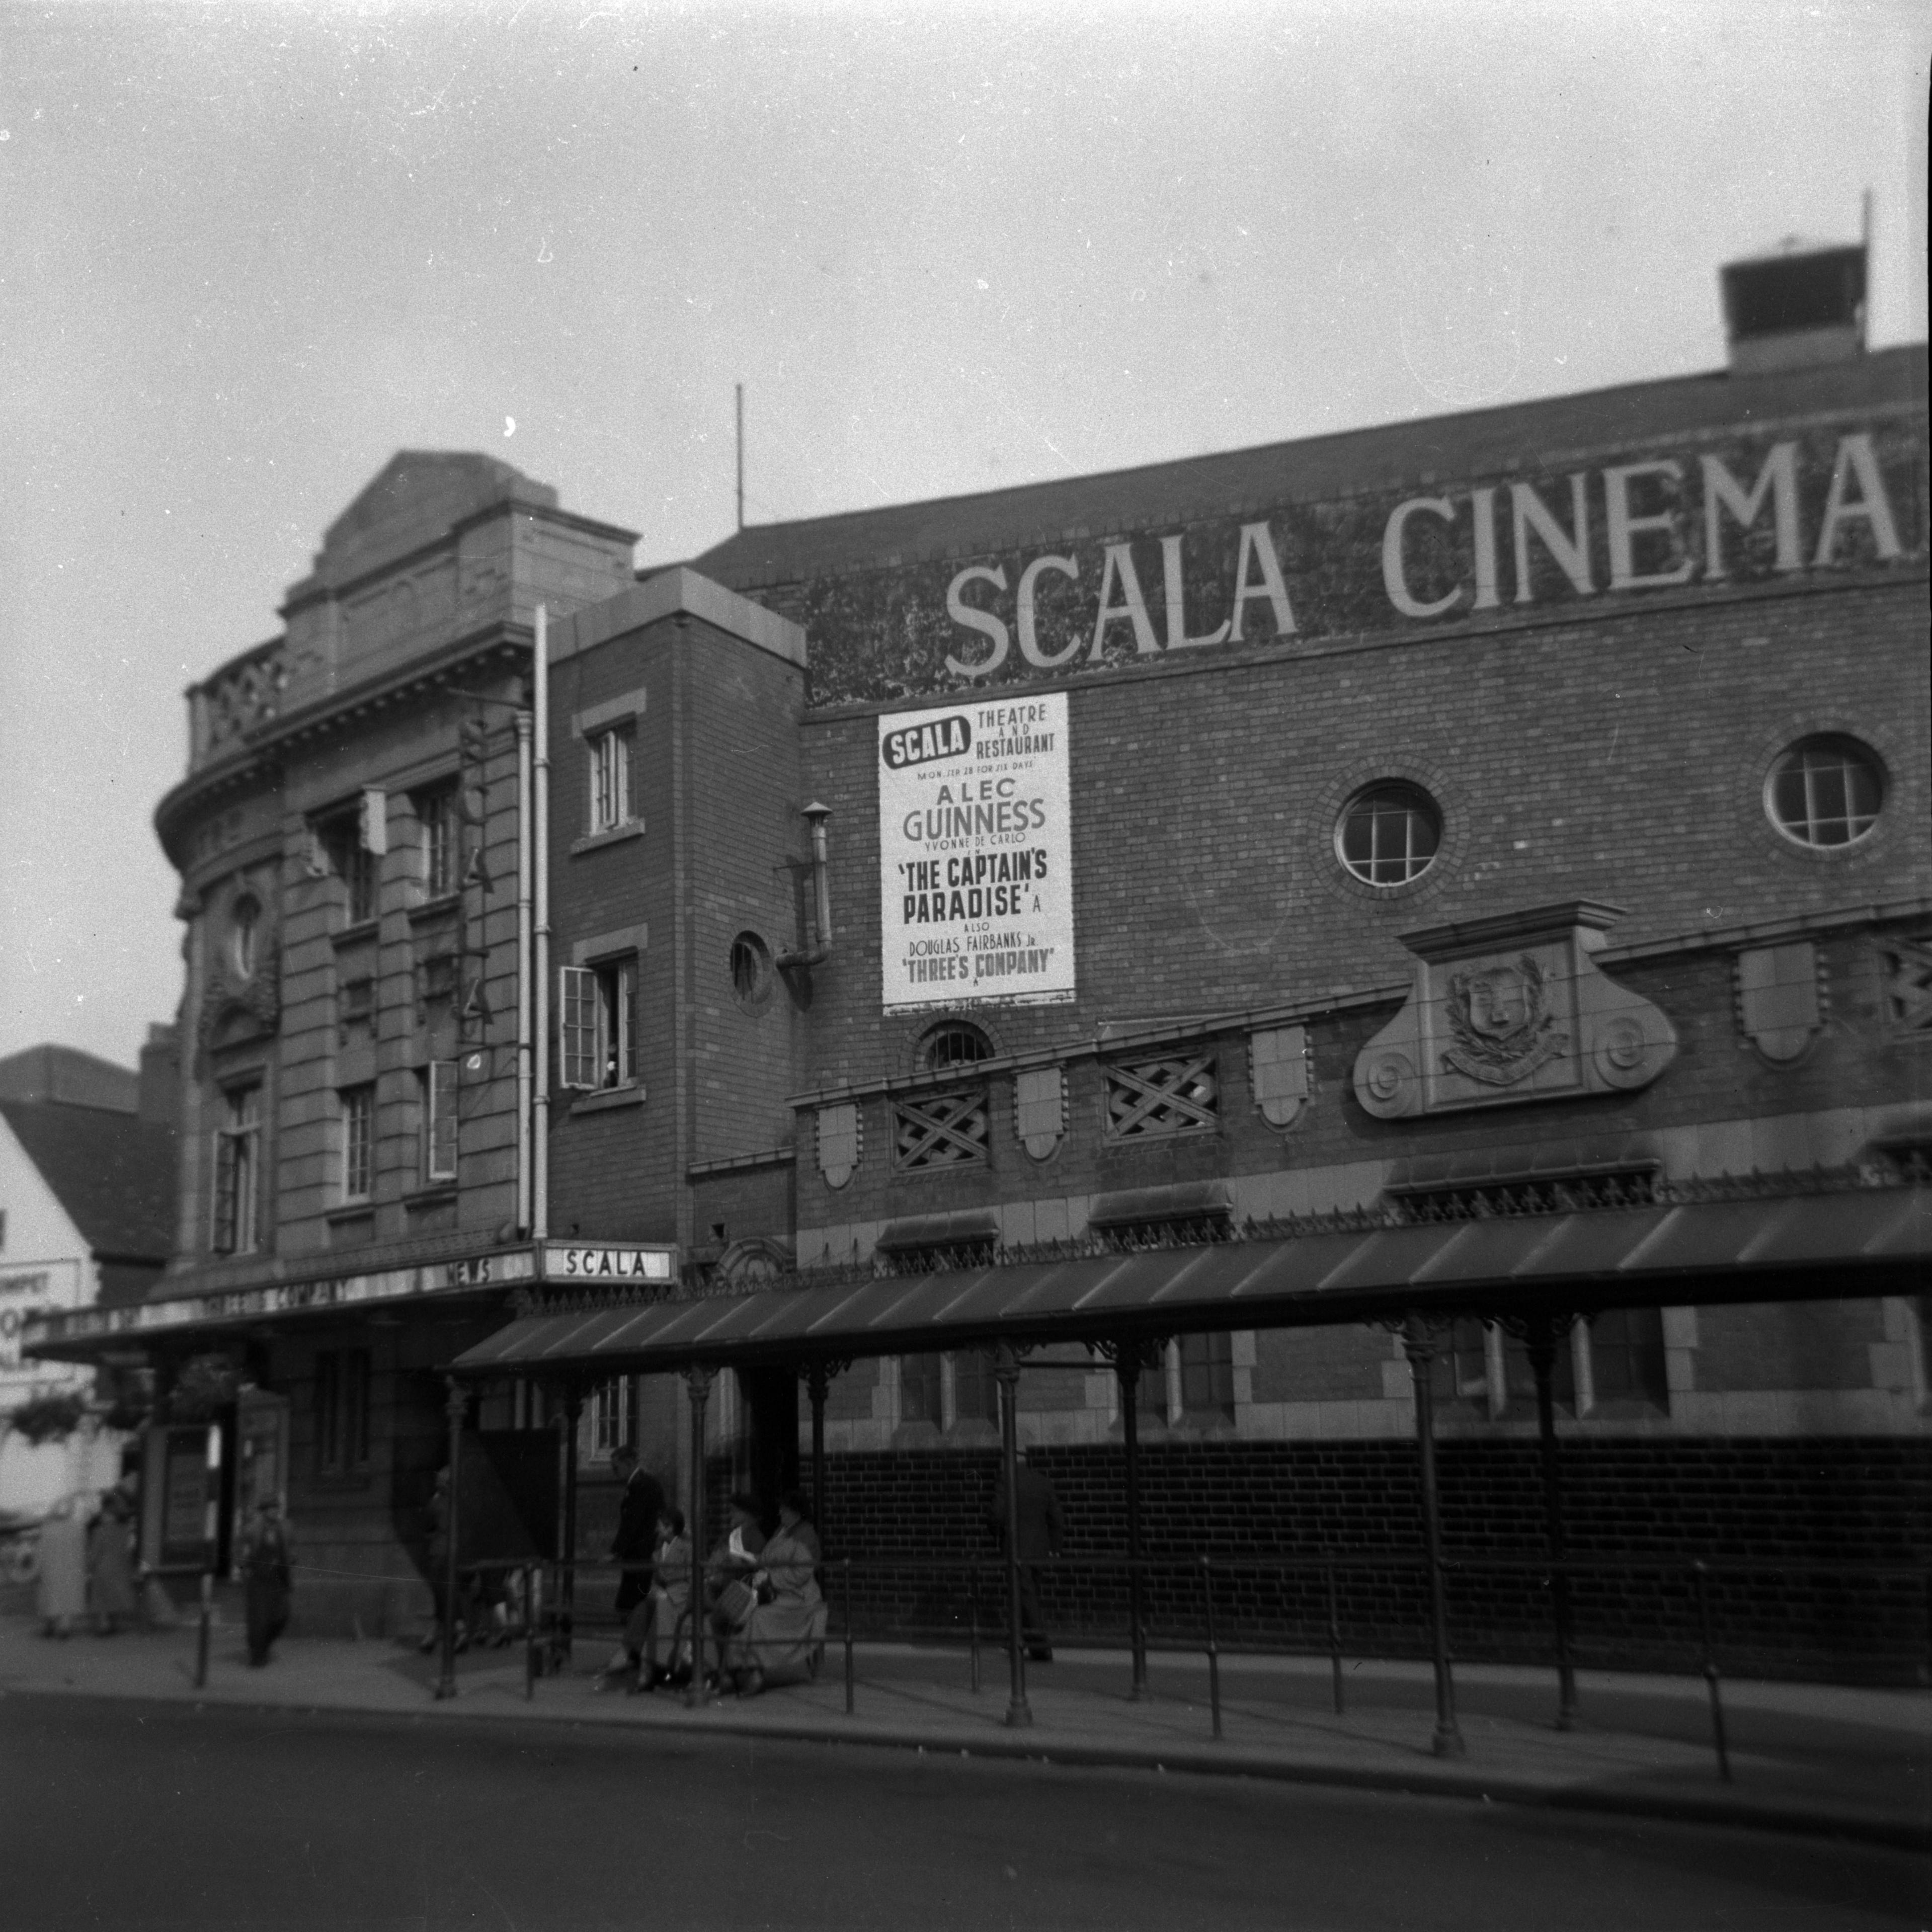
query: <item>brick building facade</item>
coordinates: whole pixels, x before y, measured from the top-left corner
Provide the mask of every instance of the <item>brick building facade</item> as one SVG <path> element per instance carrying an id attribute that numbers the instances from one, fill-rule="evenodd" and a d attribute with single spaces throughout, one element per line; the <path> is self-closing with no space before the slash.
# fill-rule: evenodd
<path id="1" fill-rule="evenodd" d="M 1828 1192 L 1922 1184 L 1928 1132 L 1924 354 L 1832 338 L 1701 376 L 976 497 L 745 531 L 694 564 L 560 627 L 558 676 L 723 693 L 713 723 L 689 696 L 638 712 L 638 757 L 679 791 L 655 858 L 648 812 L 619 926 L 672 925 L 675 958 L 651 967 L 665 1078 L 625 1100 L 634 1174 L 677 1139 L 654 1229 L 685 1246 L 687 1282 L 712 1295 L 940 1271 L 952 1281 L 1107 1250 L 1730 1199 L 1754 1226 Z M 1922 1562 L 1929 1482 L 1928 1309 L 1907 1269 L 1864 1293 L 1854 1254 L 1793 1268 L 1769 1233 L 1628 1296 L 1535 1268 L 1436 1298 L 1432 1376 L 1449 1533 L 1466 1550 L 1540 1547 L 1535 1388 L 1522 1318 L 1572 1313 L 1553 1365 L 1558 1436 L 1582 1545 L 1606 1556 Z M 1288 1326 L 1135 1311 L 1156 1351 L 1138 1385 L 1149 1535 L 1161 1549 L 1393 1549 L 1411 1541 L 1414 1390 L 1404 1335 L 1308 1303 Z M 917 978 L 880 886 L 904 861 L 880 779 L 909 722 L 939 760 L 1047 698 L 1061 700 L 1074 956 L 1071 994 L 1018 999 Z M 998 1406 L 982 1346 L 877 1354 L 849 1336 L 822 1410 L 830 1530 L 860 1547 L 988 1549 Z M 1078 1546 L 1119 1549 L 1120 1385 L 1108 1360 L 1068 1342 L 1035 1351 L 1020 1388 L 1020 1433 L 1072 1498 Z M 1922 1652 L 1922 1589 L 1874 1585 L 1863 1618 L 1791 1579 L 1738 1598 L 1736 1638 L 1766 1656 Z M 768 1488 L 810 1442 L 799 1383 L 746 1342 L 710 1409 L 712 1456 Z M 1686 1627 L 1660 1600 L 1618 1636 L 1628 1606 L 1610 1585 L 1579 1599 L 1586 1652 L 1661 1657 Z M 686 607 L 719 584 L 797 628 L 804 652 L 728 640 Z M 589 1376 L 703 1351 L 620 1337 L 619 1317 L 542 1354 Z M 688 1410 L 669 1376 L 622 1385 L 668 1466 Z M 1462 1583 L 1474 1644 L 1534 1652 L 1538 1610 L 1484 1607 Z M 1024 962 L 1033 938 L 956 906 L 962 953 Z M 812 904 L 807 806 L 830 830 L 830 934 Z M 556 832 L 559 905 L 608 891 Z M 588 1232 L 597 1190 L 574 1154 L 557 1197 Z M 1003 849 L 963 823 L 927 844 L 937 858 Z M 1416 1633 L 1394 1581 L 1363 1616 Z M 1805 1485 L 1836 1501 L 1792 1526 Z"/>
<path id="2" fill-rule="evenodd" d="M 160 814 L 188 892 L 191 1098 L 181 1261 L 146 1346 L 220 1346 L 288 1408 L 295 1512 L 342 1525 L 330 1563 L 398 1579 L 440 1420 L 435 1376 L 468 1346 L 471 1422 L 493 1439 L 574 1414 L 574 1464 L 631 1438 L 666 1477 L 689 1478 L 688 1367 L 721 1369 L 704 1420 L 711 1478 L 776 1491 L 812 1447 L 802 1386 L 820 1390 L 827 1532 L 853 1546 L 986 1549 L 998 1408 L 988 1346 L 1025 1342 L 1019 1432 L 1067 1496 L 1076 1548 L 1116 1549 L 1124 1391 L 1141 1418 L 1148 1533 L 1158 1550 L 1409 1550 L 1419 1360 L 1436 1405 L 1448 1533 L 1466 1550 L 1541 1546 L 1530 1484 L 1541 1360 L 1579 1539 L 1604 1556 L 1922 1562 L 1929 1474 L 1924 1214 L 1932 964 L 1927 821 L 1925 352 L 1864 352 L 1851 329 L 1740 329 L 1730 370 L 953 500 L 746 530 L 693 563 L 628 581 L 627 540 L 479 458 L 437 459 L 476 498 L 360 504 L 334 532 L 287 632 L 197 692 L 195 769 Z M 460 774 L 464 704 L 518 701 L 537 602 L 548 604 L 549 1184 L 535 1238 L 514 1204 L 514 779 L 502 732 L 482 747 L 476 902 L 422 902 L 422 799 Z M 1923 1607 L 1873 1592 L 1863 1622 L 1790 1581 L 1742 1634 L 1765 1654 L 1885 1660 L 1924 1646 Z M 508 552 L 490 610 L 448 648 L 394 596 L 392 660 L 342 656 L 416 555 L 452 560 L 484 531 Z M 327 1470 L 320 1356 L 333 1348 L 372 1379 L 368 1480 Z M 274 1258 L 214 1254 L 235 1136 L 258 1132 Z M 334 832 L 369 790 L 393 827 L 373 924 L 351 918 Z M 1534 1652 L 1532 1598 L 1462 1580 L 1469 1642 Z M 428 1071 L 452 1050 L 460 1068 L 458 1174 L 426 1181 Z M 1676 1612 L 1653 1591 L 1640 1617 L 1606 1584 L 1600 1654 L 1664 1654 Z M 439 922 L 474 924 L 478 963 L 446 1018 L 427 992 Z M 1414 1638 L 1413 1577 L 1397 1562 L 1352 1612 L 1381 1642 Z M 372 1094 L 364 1192 L 343 1198 L 348 1101 Z M 280 964 L 232 971 L 245 904 Z M 1068 1583 L 1058 1613 L 1104 1626 L 1118 1606 Z M 1307 1606 L 1257 1598 L 1243 1614 L 1279 1634 Z M 578 1546 L 598 1553 L 608 1498 L 584 1496 Z M 50 1351 L 129 1343 L 50 1324 Z M 784 1294 L 824 1324 L 781 1342 Z M 261 1127 L 235 1108 L 259 1078 Z"/>

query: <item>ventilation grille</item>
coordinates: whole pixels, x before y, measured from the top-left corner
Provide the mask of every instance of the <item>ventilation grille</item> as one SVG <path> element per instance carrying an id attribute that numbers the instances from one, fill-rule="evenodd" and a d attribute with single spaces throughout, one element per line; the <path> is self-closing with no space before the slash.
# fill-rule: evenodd
<path id="1" fill-rule="evenodd" d="M 904 1100 L 895 1103 L 895 1168 L 908 1173 L 986 1163 L 987 1156 L 988 1111 L 986 1089 Z"/>
<path id="2" fill-rule="evenodd" d="M 1117 1141 L 1214 1130 L 1219 1125 L 1219 1093 L 1214 1054 L 1208 1052 L 1112 1064 L 1105 1069 L 1107 1138 Z"/>

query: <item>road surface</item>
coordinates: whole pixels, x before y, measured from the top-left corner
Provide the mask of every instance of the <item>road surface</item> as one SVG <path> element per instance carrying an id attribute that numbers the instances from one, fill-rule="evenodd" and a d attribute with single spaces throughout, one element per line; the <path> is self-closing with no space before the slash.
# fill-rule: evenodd
<path id="1" fill-rule="evenodd" d="M 18 1693 L 0 1696 L 0 1921 L 14 1932 L 238 1927 L 538 1932 L 564 1928 L 1587 1928 L 1814 1931 L 1932 1923 L 1927 1861 L 1814 1840 L 1249 1781 L 1001 1763 L 875 1749 L 655 1736 L 598 1727 L 277 1712 Z"/>

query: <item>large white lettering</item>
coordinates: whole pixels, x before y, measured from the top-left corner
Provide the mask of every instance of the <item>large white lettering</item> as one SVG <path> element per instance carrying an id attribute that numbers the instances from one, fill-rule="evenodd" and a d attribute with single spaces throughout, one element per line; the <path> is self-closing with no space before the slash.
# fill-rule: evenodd
<path id="1" fill-rule="evenodd" d="M 1682 465 L 1673 459 L 1658 459 L 1614 466 L 1604 471 L 1611 590 L 1679 586 L 1688 580 L 1694 566 L 1688 554 L 1675 566 L 1662 571 L 1640 573 L 1635 570 L 1634 559 L 1636 539 L 1648 532 L 1676 534 L 1676 517 L 1669 511 L 1638 515 L 1630 508 L 1629 490 L 1633 480 L 1648 477 L 1667 477 L 1675 484 L 1682 484 Z"/>
<path id="2" fill-rule="evenodd" d="M 1427 620 L 1444 614 L 1459 602 L 1463 592 L 1460 585 L 1431 602 L 1418 600 L 1408 590 L 1405 568 L 1402 545 L 1406 524 L 1413 514 L 1424 512 L 1453 524 L 1456 514 L 1454 503 L 1448 498 L 1430 496 L 1407 499 L 1391 512 L 1385 527 L 1382 547 L 1382 568 L 1384 586 L 1390 602 L 1403 616 Z"/>
<path id="3" fill-rule="evenodd" d="M 959 625 L 986 635 L 992 643 L 992 655 L 976 664 L 968 664 L 949 654 L 945 661 L 946 668 L 956 675 L 976 678 L 988 675 L 1004 664 L 1010 649 L 1010 635 L 1004 620 L 994 613 L 965 604 L 962 593 L 966 584 L 985 580 L 1004 592 L 1007 581 L 1004 566 L 972 566 L 958 572 L 948 587 L 946 606 L 949 615 Z"/>
<path id="4" fill-rule="evenodd" d="M 1474 489 L 1471 497 L 1474 538 L 1476 594 L 1472 608 L 1479 610 L 1499 607 L 1495 518 L 1496 488 L 1486 486 Z"/>
<path id="5" fill-rule="evenodd" d="M 1720 580 L 1729 574 L 1724 555 L 1722 512 L 1728 512 L 1746 531 L 1757 521 L 1768 493 L 1773 500 L 1777 569 L 1783 572 L 1801 569 L 1796 442 L 1785 442 L 1774 445 L 1748 494 L 1720 458 L 1707 453 L 1700 458 L 1704 485 L 1706 578 Z"/>
<path id="6" fill-rule="evenodd" d="M 1022 656 L 1028 662 L 1040 669 L 1054 669 L 1068 662 L 1079 652 L 1084 640 L 1078 636 L 1063 651 L 1050 656 L 1040 652 L 1037 639 L 1034 599 L 1036 584 L 1041 574 L 1051 569 L 1076 580 L 1079 574 L 1077 560 L 1070 556 L 1052 555 L 1034 558 L 1022 572 L 1017 588 L 1017 631 Z"/>
<path id="7" fill-rule="evenodd" d="M 1137 652 L 1142 655 L 1158 654 L 1160 649 L 1146 607 L 1129 543 L 1118 543 L 1106 546 L 1098 610 L 1092 638 L 1091 658 L 1100 660 L 1106 631 L 1110 622 L 1126 620 L 1132 623 Z M 1123 601 L 1112 604 L 1108 600 L 1118 583 Z"/>
<path id="8" fill-rule="evenodd" d="M 1696 579 L 1717 584 L 1737 574 L 1792 573 L 1923 554 L 1913 496 L 1894 503 L 1874 430 L 1838 434 L 1827 484 L 1822 448 L 1806 473 L 1807 443 L 1788 438 L 1747 459 L 1730 452 L 1649 457 L 1533 482 L 1504 478 L 1467 487 L 1466 494 L 1408 496 L 1386 511 L 1378 557 L 1388 608 L 1401 619 L 1423 622 L 1498 610 L 1504 602 L 1499 562 L 1505 491 L 1515 574 L 1509 602 L 1525 607 L 1555 592 L 1558 574 L 1577 596 L 1682 588 Z M 1132 630 L 1135 658 L 1243 641 L 1252 604 L 1265 602 L 1277 637 L 1298 632 L 1277 539 L 1267 520 L 1239 524 L 1232 582 L 1187 579 L 1187 544 L 1224 544 L 1225 530 L 1124 536 L 1094 544 L 1100 567 L 1097 601 L 1061 592 L 1047 645 L 1040 634 L 1040 584 L 1047 573 L 1079 580 L 1082 560 L 1075 554 L 1035 556 L 1020 569 L 1011 612 L 993 597 L 970 601 L 976 584 L 1005 592 L 1012 562 L 960 568 L 946 586 L 947 614 L 974 640 L 943 659 L 953 676 L 979 680 L 1008 670 L 1013 641 L 1031 674 L 1102 662 L 1119 625 Z M 1318 633 L 1349 622 L 1352 592 L 1342 580 L 1362 546 L 1349 524 L 1310 539 L 1321 548 L 1306 562 L 1322 603 L 1314 614 Z M 1134 548 L 1157 540 L 1162 550 L 1162 622 L 1156 623 L 1139 575 Z M 1598 584 L 1591 526 L 1592 492 L 1600 485 L 1606 582 Z M 1195 621 L 1220 618 L 1196 635 L 1190 631 L 1190 588 L 1207 604 Z M 1816 530 L 1808 528 L 1807 499 L 1823 486 Z M 1568 484 L 1568 517 L 1554 506 Z"/>
<path id="9" fill-rule="evenodd" d="M 1240 527 L 1229 634 L 1234 641 L 1242 639 L 1245 604 L 1252 598 L 1265 596 L 1271 604 L 1277 634 L 1294 634 L 1296 625 L 1281 568 L 1267 523 L 1246 524 Z M 1261 584 L 1250 587 L 1247 572 L 1251 556 L 1261 573 Z"/>
<path id="10" fill-rule="evenodd" d="M 1527 538 L 1532 528 L 1580 595 L 1593 595 L 1594 588 L 1590 568 L 1586 472 L 1579 472 L 1570 476 L 1574 534 L 1564 532 L 1532 486 L 1518 482 L 1510 484 L 1516 584 L 1516 602 L 1520 604 L 1534 601 Z"/>
<path id="11" fill-rule="evenodd" d="M 1840 525 L 1861 519 L 1869 525 L 1877 556 L 1887 560 L 1898 556 L 1901 551 L 1892 512 L 1868 434 L 1858 434 L 1840 438 L 1814 563 L 1816 568 L 1831 564 Z M 1847 500 L 1845 486 L 1855 476 L 1861 492 L 1857 498 Z"/>
<path id="12" fill-rule="evenodd" d="M 1226 640 L 1231 630 L 1232 618 L 1226 620 L 1213 632 L 1197 637 L 1187 634 L 1181 536 L 1176 535 L 1162 537 L 1167 650 L 1172 650 L 1216 645 Z"/>

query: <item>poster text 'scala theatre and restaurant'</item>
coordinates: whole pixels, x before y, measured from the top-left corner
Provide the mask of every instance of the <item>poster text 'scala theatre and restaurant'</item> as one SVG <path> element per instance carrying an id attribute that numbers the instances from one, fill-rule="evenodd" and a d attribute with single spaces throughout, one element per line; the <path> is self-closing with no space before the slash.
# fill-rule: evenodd
<path id="1" fill-rule="evenodd" d="M 1058 693 L 880 716 L 879 780 L 883 1004 L 886 1010 L 1071 1000 L 1076 985 L 1069 800 L 1068 695 Z"/>

